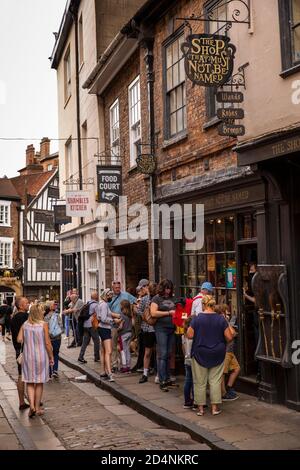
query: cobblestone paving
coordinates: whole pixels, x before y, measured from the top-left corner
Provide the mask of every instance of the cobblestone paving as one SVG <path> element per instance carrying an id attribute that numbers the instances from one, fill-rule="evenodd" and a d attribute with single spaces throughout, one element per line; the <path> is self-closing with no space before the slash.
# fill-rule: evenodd
<path id="1" fill-rule="evenodd" d="M 108 393 L 89 383 L 77 383 L 73 380 L 80 374 L 60 364 L 60 379 L 49 383 L 45 386 L 44 399 L 46 413 L 43 419 L 49 426 L 66 449 L 83 450 L 128 450 L 132 449 L 157 450 L 209 450 L 209 446 L 193 441 L 188 434 L 165 429 L 147 419 L 128 407 L 120 403 Z M 9 375 L 16 379 L 16 365 L 12 346 L 7 346 L 7 360 L 4 368 Z"/>

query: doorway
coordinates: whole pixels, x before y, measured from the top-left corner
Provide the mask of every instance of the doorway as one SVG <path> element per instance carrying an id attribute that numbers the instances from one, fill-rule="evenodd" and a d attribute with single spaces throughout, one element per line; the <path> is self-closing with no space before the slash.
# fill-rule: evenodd
<path id="1" fill-rule="evenodd" d="M 239 246 L 239 277 L 240 319 L 239 323 L 240 337 L 240 350 L 242 374 L 247 377 L 256 378 L 258 371 L 257 362 L 255 359 L 255 353 L 258 340 L 258 317 L 254 302 L 244 298 L 243 291 L 245 291 L 250 298 L 254 298 L 254 295 L 252 291 L 251 281 L 256 269 L 257 259 L 257 243 L 244 243 Z"/>

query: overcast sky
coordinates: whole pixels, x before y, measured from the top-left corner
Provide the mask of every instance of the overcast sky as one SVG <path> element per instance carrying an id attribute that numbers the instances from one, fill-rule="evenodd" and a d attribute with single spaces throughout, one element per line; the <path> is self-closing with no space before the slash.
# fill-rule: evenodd
<path id="1" fill-rule="evenodd" d="M 54 32 L 58 31 L 66 2 L 65 0 L 1 0 L 0 31 L 0 137 L 23 137 L 30 140 L 21 142 L 4 142 L 0 140 L 0 177 L 6 175 L 10 177 L 18 175 L 18 170 L 25 166 L 25 152 L 27 145 L 33 143 L 39 151 L 39 141 L 33 142 L 30 138 L 41 138 L 45 136 L 54 138 L 58 135 L 57 124 L 58 119 L 57 110 L 56 71 L 51 69 L 48 58 L 51 54 L 54 44 Z M 55 152 L 58 148 L 57 142 L 52 142 L 51 151 Z"/>

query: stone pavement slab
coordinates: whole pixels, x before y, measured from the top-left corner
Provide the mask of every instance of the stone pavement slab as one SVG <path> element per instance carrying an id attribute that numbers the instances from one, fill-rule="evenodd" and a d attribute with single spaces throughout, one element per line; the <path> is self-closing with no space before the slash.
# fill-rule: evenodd
<path id="1" fill-rule="evenodd" d="M 148 382 L 144 384 L 137 384 L 141 374 L 115 374 L 116 383 L 112 388 L 114 395 L 121 399 L 116 390 L 119 384 L 119 392 L 124 390 L 124 399 L 126 403 L 131 403 L 135 408 L 134 399 L 137 405 L 143 400 L 156 409 L 163 417 L 165 413 L 171 413 L 177 418 L 185 423 L 190 423 L 190 427 L 196 426 L 203 432 L 213 433 L 215 442 L 222 441 L 233 443 L 235 448 L 244 449 L 289 449 L 300 448 L 300 414 L 281 405 L 271 405 L 267 403 L 258 401 L 255 397 L 244 394 L 240 394 L 239 400 L 223 403 L 222 407 L 223 413 L 218 416 L 212 416 L 208 411 L 204 417 L 197 417 L 195 412 L 183 409 L 183 377 L 178 377 L 179 388 L 170 390 L 166 393 L 160 392 L 159 388 L 154 382 L 154 376 L 150 377 Z M 93 370 L 98 374 L 100 369 L 102 373 L 102 365 L 93 363 L 93 348 L 91 344 L 86 352 L 87 368 L 83 365 L 80 369 L 83 374 L 85 370 Z M 63 345 L 61 352 L 65 360 L 72 366 L 72 362 L 77 359 L 78 352 L 73 349 L 67 350 Z M 106 391 L 110 388 L 105 384 Z"/>

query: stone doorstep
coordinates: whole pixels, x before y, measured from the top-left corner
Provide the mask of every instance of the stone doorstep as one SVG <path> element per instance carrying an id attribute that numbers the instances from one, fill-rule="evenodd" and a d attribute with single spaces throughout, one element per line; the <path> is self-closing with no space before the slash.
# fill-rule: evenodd
<path id="1" fill-rule="evenodd" d="M 97 386 L 111 392 L 112 395 L 126 405 L 134 409 L 139 413 L 156 422 L 160 425 L 181 432 L 186 432 L 195 440 L 199 442 L 208 444 L 211 448 L 219 450 L 237 450 L 237 447 L 233 446 L 222 439 L 215 434 L 200 426 L 189 422 L 183 418 L 179 418 L 175 415 L 149 402 L 127 390 L 118 383 L 110 383 L 99 378 L 99 374 L 92 369 L 80 364 L 76 361 L 68 357 L 64 354 L 60 352 L 60 358 L 61 362 L 83 374 L 88 376 L 88 379 L 93 382 Z"/>

